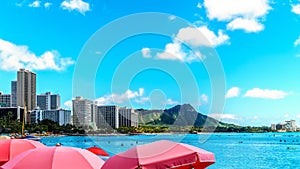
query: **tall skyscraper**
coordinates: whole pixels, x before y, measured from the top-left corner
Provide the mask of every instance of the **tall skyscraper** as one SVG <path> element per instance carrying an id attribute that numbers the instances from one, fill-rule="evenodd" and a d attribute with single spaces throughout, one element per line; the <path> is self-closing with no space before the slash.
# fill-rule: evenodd
<path id="1" fill-rule="evenodd" d="M 17 107 L 17 81 L 11 81 L 11 107 Z"/>
<path id="2" fill-rule="evenodd" d="M 60 95 L 58 94 L 53 94 L 50 92 L 46 92 L 45 94 L 41 94 L 37 95 L 37 106 L 42 110 L 56 110 L 60 108 Z"/>
<path id="3" fill-rule="evenodd" d="M 28 70 L 22 69 L 20 69 L 17 73 L 17 106 L 21 106 L 22 108 L 26 103 L 27 109 L 29 111 L 33 110 L 36 106 L 36 74 Z"/>
<path id="4" fill-rule="evenodd" d="M 76 126 L 81 126 L 85 129 L 90 129 L 94 130 L 93 111 L 93 103 L 92 101 L 87 99 L 83 99 L 82 97 L 76 97 L 76 99 L 74 100 L 72 100 L 73 108 L 73 124 Z"/>

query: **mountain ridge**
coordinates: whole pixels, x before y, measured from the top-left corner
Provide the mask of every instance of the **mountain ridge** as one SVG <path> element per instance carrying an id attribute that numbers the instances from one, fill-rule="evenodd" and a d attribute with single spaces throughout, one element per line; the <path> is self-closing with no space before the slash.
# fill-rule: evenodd
<path id="1" fill-rule="evenodd" d="M 154 110 L 136 109 L 139 114 L 139 120 L 140 124 L 144 124 L 145 125 L 149 124 L 154 125 L 164 125 L 185 126 L 192 126 L 196 127 L 211 126 L 219 126 L 219 124 L 224 124 L 224 123 L 220 121 L 208 116 L 196 111 L 190 104 L 185 104 L 181 105 L 177 105 L 171 108 L 162 110 Z"/>

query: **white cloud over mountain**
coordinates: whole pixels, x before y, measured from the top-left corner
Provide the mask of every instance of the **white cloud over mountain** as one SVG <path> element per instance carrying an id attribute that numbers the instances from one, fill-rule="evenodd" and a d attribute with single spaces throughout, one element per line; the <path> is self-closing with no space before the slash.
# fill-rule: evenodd
<path id="1" fill-rule="evenodd" d="M 140 104 L 144 104 L 151 101 L 150 97 L 146 96 L 144 96 L 144 88 L 139 88 L 139 90 L 138 91 L 134 91 L 129 89 L 123 93 L 120 94 L 114 93 L 107 95 L 105 95 L 95 100 L 96 101 L 98 105 L 107 105 L 114 104 L 118 105 L 123 104 L 130 100 L 136 103 Z M 168 105 L 175 105 L 180 103 L 170 98 L 167 98 L 163 103 L 163 104 Z"/>

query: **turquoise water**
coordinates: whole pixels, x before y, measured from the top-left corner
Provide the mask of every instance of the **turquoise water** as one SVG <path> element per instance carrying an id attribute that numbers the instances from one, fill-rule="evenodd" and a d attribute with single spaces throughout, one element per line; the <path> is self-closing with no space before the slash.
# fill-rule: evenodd
<path id="1" fill-rule="evenodd" d="M 82 148 L 87 148 L 96 145 L 101 147 L 112 155 L 125 151 L 135 146 L 163 139 L 190 144 L 214 153 L 216 159 L 216 163 L 207 168 L 212 169 L 248 169 L 253 168 L 266 169 L 277 168 L 283 169 L 287 168 L 300 169 L 300 133 L 226 133 L 222 134 L 216 133 L 211 135 L 196 134 L 178 135 L 180 134 L 166 135 L 149 135 L 127 136 L 87 136 L 81 137 L 72 136 L 50 137 L 45 137 L 40 141 L 49 146 L 53 146 L 57 143 L 61 143 L 65 146 L 70 146 Z"/>

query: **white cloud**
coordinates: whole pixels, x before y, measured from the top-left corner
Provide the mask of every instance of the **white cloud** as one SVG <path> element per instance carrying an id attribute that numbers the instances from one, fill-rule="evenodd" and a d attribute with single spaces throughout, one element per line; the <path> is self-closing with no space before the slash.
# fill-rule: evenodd
<path id="1" fill-rule="evenodd" d="M 248 90 L 244 96 L 245 97 L 257 98 L 270 99 L 282 99 L 289 95 L 291 93 L 288 93 L 283 91 L 277 90 L 273 90 L 265 89 L 253 88 L 255 89 Z"/>
<path id="2" fill-rule="evenodd" d="M 95 54 L 97 55 L 101 55 L 103 53 L 100 51 L 96 51 Z"/>
<path id="3" fill-rule="evenodd" d="M 300 43 L 300 37 L 299 35 L 298 39 L 295 40 L 294 45 L 294 46 L 298 46 Z"/>
<path id="4" fill-rule="evenodd" d="M 299 114 L 295 117 L 298 118 L 300 119 L 300 114 Z"/>
<path id="5" fill-rule="evenodd" d="M 186 62 L 190 63 L 194 61 L 201 61 L 203 60 L 207 57 L 201 53 L 201 52 L 197 50 L 195 51 L 191 51 L 190 49 L 184 50 L 184 48 L 182 42 L 186 43 L 186 45 L 190 45 L 196 47 L 207 46 L 211 47 L 212 46 L 216 46 L 224 44 L 228 42 L 229 38 L 228 36 L 223 33 L 223 31 L 219 30 L 217 35 L 213 32 L 206 27 L 208 26 L 202 26 L 196 28 L 192 27 L 188 27 L 180 29 L 178 33 L 173 40 L 173 42 L 166 45 L 165 48 L 164 52 L 161 52 L 156 54 L 156 58 L 160 59 L 171 60 L 178 60 L 182 62 Z M 147 48 L 143 50 L 142 51 L 144 58 L 149 52 Z"/>
<path id="6" fill-rule="evenodd" d="M 218 30 L 218 34 L 216 35 L 213 31 L 209 30 L 207 26 L 201 26 L 196 28 L 192 27 L 188 27 L 180 29 L 177 35 L 176 34 L 176 38 L 188 44 L 196 47 L 201 46 L 217 46 L 228 43 L 229 37 L 229 36 L 225 34 L 224 34 L 222 30 Z"/>
<path id="7" fill-rule="evenodd" d="M 29 7 L 33 7 L 36 8 L 40 7 L 41 3 L 41 2 L 37 0 L 28 5 Z"/>
<path id="8" fill-rule="evenodd" d="M 239 118 L 235 115 L 233 114 L 232 114 L 209 114 L 209 116 L 217 119 L 230 119 L 235 120 Z"/>
<path id="9" fill-rule="evenodd" d="M 150 98 L 148 97 L 139 97 L 141 98 L 136 98 L 134 101 L 137 103 L 141 104 L 145 104 L 145 103 L 150 101 Z"/>
<path id="10" fill-rule="evenodd" d="M 172 15 L 171 14 L 168 18 L 170 21 L 171 19 L 171 21 L 176 19 L 176 16 Z"/>
<path id="11" fill-rule="evenodd" d="M 143 57 L 146 58 L 151 58 L 152 57 L 150 51 L 150 49 L 148 48 L 142 48 L 142 51 L 141 49 Z"/>
<path id="12" fill-rule="evenodd" d="M 176 105 L 180 103 L 177 101 L 175 101 L 169 98 L 169 100 L 168 98 L 164 104 L 169 105 Z"/>
<path id="13" fill-rule="evenodd" d="M 206 94 L 202 94 L 200 97 L 201 101 L 206 104 L 207 102 L 208 104 L 208 96 Z"/>
<path id="14" fill-rule="evenodd" d="M 240 88 L 236 87 L 231 87 L 233 88 L 230 88 L 227 92 L 225 97 L 228 98 L 238 97 L 240 94 Z"/>
<path id="15" fill-rule="evenodd" d="M 253 120 L 256 120 L 260 118 L 260 117 L 255 115 L 254 117 L 253 115 Z"/>
<path id="16" fill-rule="evenodd" d="M 300 15 L 300 4 L 296 4 L 298 5 L 292 5 L 292 12 L 296 14 Z"/>
<path id="17" fill-rule="evenodd" d="M 21 68 L 25 68 L 31 70 L 48 70 L 46 69 L 60 71 L 65 69 L 68 66 L 74 64 L 74 61 L 70 58 L 61 58 L 59 57 L 59 53 L 56 51 L 48 51 L 44 52 L 41 56 L 38 56 L 29 50 L 27 46 L 19 46 L 7 41 L 0 39 L 0 68 L 1 70 L 10 71 L 15 71 Z"/>
<path id="18" fill-rule="evenodd" d="M 258 21 L 263 19 L 268 13 L 271 8 L 269 5 L 269 0 L 205 0 L 204 5 L 207 11 L 207 15 L 210 20 L 216 19 L 219 21 L 231 22 L 227 27 L 228 29 L 233 30 L 238 29 L 242 29 L 248 32 L 257 32 L 263 30 L 263 25 Z M 252 28 L 248 28 L 249 24 Z"/>
<path id="19" fill-rule="evenodd" d="M 228 24 L 227 25 L 227 29 L 230 30 L 238 30 L 236 29 L 245 30 L 247 32 L 258 32 L 264 29 L 264 25 L 260 23 L 255 19 L 235 18 L 237 19 L 235 19 Z"/>
<path id="20" fill-rule="evenodd" d="M 61 5 L 62 9 L 72 11 L 72 10 L 76 10 L 82 14 L 83 14 L 84 16 L 85 12 L 90 11 L 90 4 L 81 0 L 66 0 L 61 3 Z"/>
<path id="21" fill-rule="evenodd" d="M 139 90 L 137 91 L 133 91 L 128 89 L 127 91 L 121 94 L 117 94 L 115 93 L 107 95 L 106 95 L 95 100 L 96 104 L 99 105 L 100 105 L 123 104 L 130 100 L 135 102 L 136 103 L 140 104 L 144 104 L 147 102 L 149 102 L 150 104 L 151 100 L 150 97 L 144 96 L 144 88 L 139 88 Z M 169 98 L 162 104 L 169 105 L 173 105 L 178 104 L 180 103 Z"/>
<path id="22" fill-rule="evenodd" d="M 67 100 L 69 101 L 64 102 L 64 106 L 69 109 L 71 110 L 72 108 L 72 100 Z"/>
<path id="23" fill-rule="evenodd" d="M 160 53 L 157 54 L 157 58 L 161 59 L 172 60 L 179 60 L 183 62 L 185 59 L 187 55 L 182 49 L 181 46 L 181 44 L 177 42 L 173 43 L 168 43 L 165 48 L 164 52 Z"/>
<path id="24" fill-rule="evenodd" d="M 144 89 L 142 88 L 140 88 L 139 91 L 133 91 L 128 89 L 125 93 L 121 94 L 114 94 L 106 95 L 95 100 L 96 101 L 98 105 L 118 104 L 121 104 L 126 102 L 127 100 L 132 99 L 136 100 L 144 94 Z"/>
<path id="25" fill-rule="evenodd" d="M 175 43 L 168 43 L 165 48 L 164 52 L 158 53 L 156 54 L 156 58 L 166 60 L 178 60 L 182 62 L 186 62 L 190 63 L 194 61 L 201 61 L 207 58 L 198 51 L 197 52 L 196 50 L 194 54 L 192 51 L 187 51 L 189 52 L 184 51 L 181 43 L 177 42 L 173 42 Z"/>
<path id="26" fill-rule="evenodd" d="M 204 2 L 204 6 L 206 7 L 208 14 L 209 19 L 217 19 L 221 21 L 231 20 L 232 19 L 236 17 L 244 17 L 253 18 L 262 17 L 266 15 L 267 13 L 271 8 L 270 8 L 268 0 L 205 0 Z"/>
<path id="27" fill-rule="evenodd" d="M 209 97 L 205 94 L 201 94 L 197 103 L 196 104 L 197 106 L 201 106 L 207 104 L 209 100 Z"/>
<path id="28" fill-rule="evenodd" d="M 53 3 L 47 2 L 44 4 L 45 9 L 46 8 L 50 8 L 50 7 L 52 4 Z"/>
<path id="29" fill-rule="evenodd" d="M 203 7 L 201 3 L 200 2 L 197 4 L 197 8 L 201 9 Z"/>
<path id="30" fill-rule="evenodd" d="M 289 117 L 289 114 L 285 114 L 284 117 L 287 118 Z"/>

